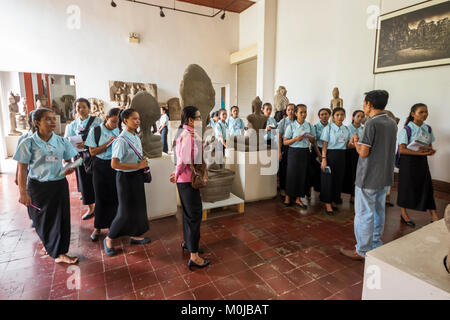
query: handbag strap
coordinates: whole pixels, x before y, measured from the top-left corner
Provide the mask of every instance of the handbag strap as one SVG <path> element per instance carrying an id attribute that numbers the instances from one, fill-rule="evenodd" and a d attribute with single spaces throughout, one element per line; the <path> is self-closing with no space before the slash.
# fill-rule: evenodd
<path id="1" fill-rule="evenodd" d="M 118 137 L 121 138 L 126 141 L 131 148 L 135 153 L 141 161 L 144 160 L 140 153 L 138 151 L 133 145 L 129 139 L 123 136 Z"/>

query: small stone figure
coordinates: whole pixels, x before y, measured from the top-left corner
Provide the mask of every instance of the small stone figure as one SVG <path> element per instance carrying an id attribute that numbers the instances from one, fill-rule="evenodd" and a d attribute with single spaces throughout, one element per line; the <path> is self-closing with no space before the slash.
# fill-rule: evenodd
<path id="1" fill-rule="evenodd" d="M 289 103 L 289 99 L 286 96 L 287 92 L 286 88 L 283 86 L 279 86 L 274 98 L 274 104 L 276 111 L 284 111 Z"/>
<path id="2" fill-rule="evenodd" d="M 23 134 L 15 129 L 17 129 L 16 120 L 16 114 L 19 113 L 19 109 L 18 102 L 20 101 L 20 97 L 19 96 L 15 96 L 11 91 L 10 93 L 9 102 L 10 102 L 9 106 L 10 126 L 10 131 L 9 136 L 19 136 Z"/>
<path id="3" fill-rule="evenodd" d="M 64 103 L 63 112 L 65 116 L 66 121 L 70 121 L 74 119 L 73 116 L 72 110 L 73 106 L 73 103 L 75 100 L 74 96 L 70 95 L 65 95 L 60 98 L 60 101 Z"/>
<path id="4" fill-rule="evenodd" d="M 169 110 L 170 120 L 172 121 L 176 121 L 181 120 L 181 109 L 180 102 L 179 98 L 172 98 L 166 102 Z"/>
<path id="5" fill-rule="evenodd" d="M 106 113 L 105 114 L 104 102 L 100 99 L 94 98 L 90 98 L 88 99 L 91 105 L 91 110 L 90 114 L 94 116 L 98 117 L 102 119 L 105 119 Z"/>
<path id="6" fill-rule="evenodd" d="M 342 100 L 339 96 L 339 90 L 336 86 L 336 88 L 334 88 L 332 92 L 333 98 L 330 103 L 330 107 L 333 112 L 333 109 L 339 107 L 343 108 L 343 98 Z"/>

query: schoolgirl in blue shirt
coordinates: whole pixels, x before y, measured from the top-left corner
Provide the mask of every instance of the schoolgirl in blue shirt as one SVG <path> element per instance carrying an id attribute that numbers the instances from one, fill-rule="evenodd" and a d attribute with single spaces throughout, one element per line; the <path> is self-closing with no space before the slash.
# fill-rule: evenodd
<path id="1" fill-rule="evenodd" d="M 341 199 L 341 194 L 343 186 L 345 172 L 346 150 L 352 138 L 350 131 L 343 123 L 345 116 L 345 109 L 338 107 L 333 110 L 333 123 L 329 124 L 323 131 L 321 137 L 322 142 L 321 187 L 320 200 L 325 203 L 326 209 L 326 213 L 329 215 L 335 215 L 333 210 L 337 210 L 337 207 L 331 205 L 340 203 Z"/>
<path id="2" fill-rule="evenodd" d="M 271 116 L 273 106 L 269 103 L 265 103 L 262 108 L 263 114 L 268 118 L 267 122 L 266 127 L 265 141 L 269 142 L 270 144 L 272 140 L 277 138 L 276 134 L 271 131 L 274 130 L 274 131 L 278 128 L 278 124 L 275 119 Z"/>
<path id="3" fill-rule="evenodd" d="M 168 153 L 168 143 L 167 139 L 168 133 L 168 127 L 169 123 L 168 108 L 166 107 L 160 107 L 161 111 L 160 126 L 158 130 L 158 132 L 161 136 L 161 140 L 163 147 L 163 151 L 164 153 Z"/>
<path id="4" fill-rule="evenodd" d="M 397 203 L 401 210 L 401 221 L 414 228 L 415 224 L 408 215 L 407 209 L 419 211 L 429 211 L 433 222 L 439 220 L 436 211 L 436 206 L 434 198 L 434 192 L 427 157 L 432 156 L 437 152 L 433 148 L 432 144 L 435 140 L 431 127 L 425 123 L 428 117 L 428 108 L 424 103 L 419 103 L 412 106 L 404 128 L 398 132 L 398 140 L 400 157 L 399 164 L 399 175 Z M 421 151 L 413 151 L 406 148 L 413 141 L 421 141 L 424 145 Z"/>
<path id="5" fill-rule="evenodd" d="M 295 116 L 295 104 L 289 104 L 286 109 L 286 117 L 281 120 L 278 124 L 279 139 L 278 143 L 279 165 L 279 169 L 278 174 L 279 180 L 280 194 L 283 199 L 286 195 L 286 175 L 288 163 L 288 154 L 289 146 L 284 145 L 284 135 L 287 129 L 292 123 L 296 121 Z"/>
<path id="6" fill-rule="evenodd" d="M 316 142 L 319 152 L 319 156 L 320 162 L 317 161 L 317 154 L 315 149 L 311 149 L 310 160 L 310 168 L 309 172 L 310 172 L 309 180 L 310 184 L 309 187 L 309 191 L 313 187 L 316 192 L 321 192 L 321 164 L 322 146 L 321 135 L 324 129 L 329 124 L 329 120 L 332 112 L 329 108 L 323 108 L 319 110 L 318 115 L 320 121 L 314 125 L 316 136 L 315 135 Z"/>
<path id="7" fill-rule="evenodd" d="M 150 239 L 143 236 L 149 229 L 146 205 L 144 182 L 144 178 L 141 169 L 148 167 L 148 162 L 146 159 L 138 160 L 143 157 L 143 153 L 141 141 L 136 132 L 140 125 L 140 120 L 139 113 L 135 110 L 131 108 L 121 111 L 120 116 L 119 129 L 121 129 L 123 123 L 126 127 L 121 132 L 119 136 L 113 143 L 111 167 L 117 171 L 116 176 L 116 184 L 118 199 L 118 207 L 117 214 L 111 224 L 108 235 L 104 240 L 103 244 L 106 254 L 110 256 L 115 255 L 113 240 L 123 236 L 130 236 L 130 244 L 142 244 L 149 243 Z M 135 153 L 139 153 L 140 157 Z"/>
<path id="8" fill-rule="evenodd" d="M 33 115 L 33 121 L 36 129 L 34 133 L 20 144 L 15 153 L 13 159 L 18 161 L 19 167 L 18 179 L 20 194 L 19 202 L 26 206 L 31 217 L 36 231 L 44 246 L 42 253 L 51 256 L 58 263 L 74 264 L 78 261 L 78 257 L 71 257 L 67 255 L 69 250 L 71 233 L 69 187 L 65 175 L 73 173 L 73 169 L 63 169 L 62 160 L 69 162 L 78 153 L 69 142 L 54 133 L 56 126 L 56 117 L 52 110 L 42 108 L 35 111 Z"/>
<path id="9" fill-rule="evenodd" d="M 215 126 L 219 120 L 220 111 L 216 111 L 212 113 L 210 119 L 210 123 L 209 121 L 208 127 L 212 127 L 210 128 L 215 129 Z"/>
<path id="10" fill-rule="evenodd" d="M 92 157 L 93 179 L 93 184 L 95 196 L 95 206 L 94 231 L 90 237 L 92 241 L 97 241 L 102 229 L 109 229 L 113 220 L 116 215 L 118 203 L 116 185 L 116 171 L 111 167 L 112 151 L 112 144 L 120 134 L 118 127 L 119 121 L 119 117 L 121 109 L 117 108 L 113 108 L 108 111 L 105 121 L 101 125 L 91 129 L 86 140 L 85 145 L 89 147 L 89 151 Z"/>
<path id="11" fill-rule="evenodd" d="M 285 206 L 290 206 L 292 197 L 296 199 L 296 205 L 303 209 L 307 209 L 307 206 L 302 202 L 301 198 L 306 196 L 308 191 L 307 181 L 310 159 L 310 144 L 315 145 L 315 130 L 313 125 L 306 121 L 307 113 L 307 109 L 306 105 L 301 104 L 295 107 L 296 120 L 287 128 L 284 137 L 284 145 L 288 146 L 288 163 L 286 181 L 286 189 Z"/>
<path id="12" fill-rule="evenodd" d="M 99 125 L 103 122 L 101 119 L 97 117 L 89 115 L 91 107 L 90 103 L 87 99 L 79 98 L 73 103 L 78 116 L 75 120 L 66 127 L 65 138 L 76 136 L 81 136 L 82 142 L 77 145 L 78 149 L 83 149 L 84 151 L 79 152 L 80 157 L 89 156 L 89 152 L 84 144 L 86 140 L 90 129 Z M 81 219 L 85 220 L 89 219 L 94 216 L 95 196 L 92 180 L 92 174 L 86 172 L 84 165 L 78 167 L 76 172 L 79 189 L 82 195 L 83 204 L 88 206 L 88 209 Z"/>
<path id="13" fill-rule="evenodd" d="M 240 118 L 239 117 L 239 107 L 235 106 L 234 105 L 231 109 L 231 117 L 228 117 L 226 123 L 227 123 L 227 127 L 229 131 L 229 135 L 241 135 L 244 133 L 245 127 L 244 121 Z"/>
<path id="14" fill-rule="evenodd" d="M 227 121 L 226 123 L 227 117 L 227 112 L 225 109 L 221 109 L 219 113 L 219 119 L 216 124 L 214 129 L 215 131 L 215 136 L 219 143 L 218 146 L 218 150 L 221 150 L 224 154 L 227 147 L 228 132 Z"/>
<path id="15" fill-rule="evenodd" d="M 17 145 L 16 150 L 16 152 L 22 141 L 29 137 L 33 135 L 34 131 L 33 119 L 32 118 L 33 114 L 35 110 L 32 110 L 28 115 L 28 119 L 29 131 L 22 135 L 19 139 Z M 18 163 L 17 165 L 15 179 L 15 184 L 18 185 Z"/>
<path id="16" fill-rule="evenodd" d="M 350 145 L 346 152 L 346 157 L 345 176 L 343 188 L 343 193 L 350 194 L 350 203 L 354 204 L 355 186 L 356 174 L 359 155 L 353 145 Z M 353 112 L 352 119 L 352 124 L 346 127 L 350 130 L 352 138 L 355 134 L 361 138 L 362 136 L 363 128 L 362 124 L 365 118 L 365 113 L 361 110 L 357 110 Z"/>

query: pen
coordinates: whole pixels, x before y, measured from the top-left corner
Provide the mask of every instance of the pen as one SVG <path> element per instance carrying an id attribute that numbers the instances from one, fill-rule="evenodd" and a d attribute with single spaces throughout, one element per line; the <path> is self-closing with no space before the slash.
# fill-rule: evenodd
<path id="1" fill-rule="evenodd" d="M 30 204 L 30 206 L 40 211 L 41 209 L 37 207 L 32 204 Z"/>

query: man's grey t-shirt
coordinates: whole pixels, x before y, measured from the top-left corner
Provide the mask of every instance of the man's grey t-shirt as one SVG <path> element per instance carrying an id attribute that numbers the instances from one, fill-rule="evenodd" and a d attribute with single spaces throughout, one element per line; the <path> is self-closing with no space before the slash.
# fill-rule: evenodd
<path id="1" fill-rule="evenodd" d="M 382 189 L 388 186 L 392 186 L 394 181 L 394 167 L 396 147 L 397 125 L 394 121 L 383 112 L 371 118 L 366 122 L 362 137 L 358 143 L 370 146 L 370 151 L 367 158 L 359 157 L 355 184 L 357 187 L 367 189 Z"/>

